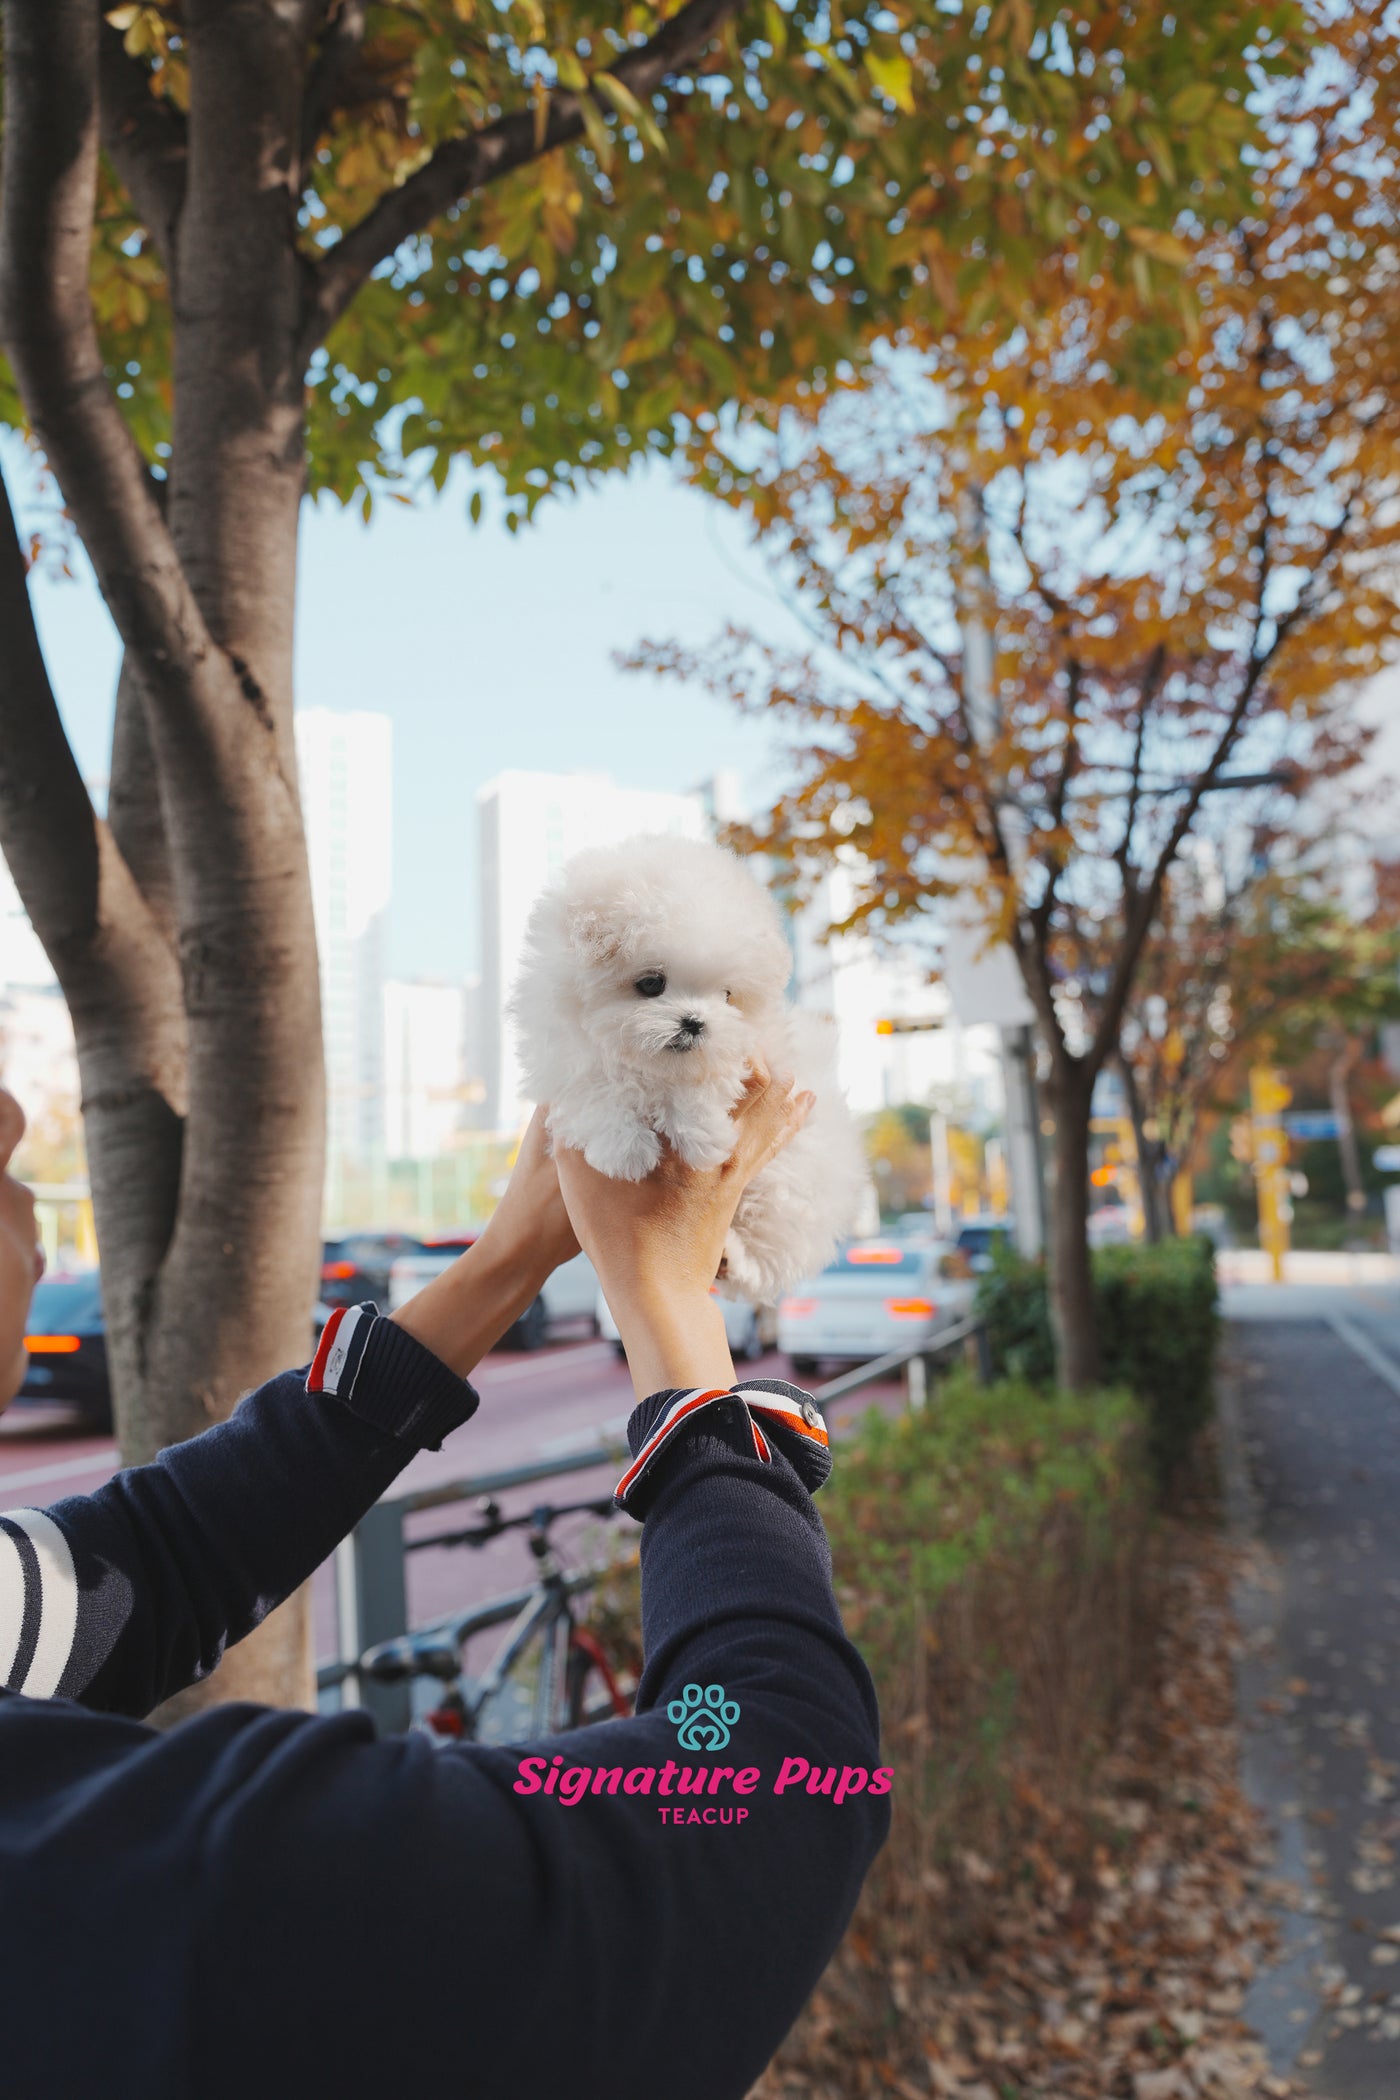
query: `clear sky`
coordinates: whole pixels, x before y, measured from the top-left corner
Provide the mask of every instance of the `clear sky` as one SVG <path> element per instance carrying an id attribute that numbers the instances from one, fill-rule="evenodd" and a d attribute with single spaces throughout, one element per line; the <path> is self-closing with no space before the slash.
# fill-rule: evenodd
<path id="1" fill-rule="evenodd" d="M 476 790 L 501 769 L 601 770 L 630 785 L 683 791 L 721 767 L 737 768 L 753 798 L 779 782 L 773 738 L 697 689 L 620 672 L 610 657 L 645 636 L 701 641 L 732 619 L 785 636 L 792 630 L 738 521 L 654 465 L 578 498 L 544 506 L 533 526 L 512 537 L 489 520 L 474 529 L 466 519 L 467 481 L 453 477 L 442 497 L 413 510 L 383 504 L 369 523 L 324 505 L 303 512 L 297 681 L 299 705 L 379 709 L 395 723 L 394 894 L 388 961 L 394 974 L 460 976 L 476 964 Z M 90 779 L 106 776 L 119 645 L 86 566 L 70 581 L 43 574 L 32 587 L 50 673 L 81 768 Z M 12 440 L 0 452 L 21 514 L 32 476 Z"/>

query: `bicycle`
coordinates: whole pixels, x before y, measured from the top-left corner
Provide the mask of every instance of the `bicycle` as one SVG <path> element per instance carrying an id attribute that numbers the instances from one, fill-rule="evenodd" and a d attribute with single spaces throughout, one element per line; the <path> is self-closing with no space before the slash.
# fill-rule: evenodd
<path id="1" fill-rule="evenodd" d="M 446 1687 L 438 1701 L 417 1716 L 413 1725 L 440 1739 L 511 1744 L 632 1712 L 632 1703 L 599 1640 L 575 1615 L 573 1599 L 599 1582 L 607 1566 L 566 1572 L 549 1533 L 562 1517 L 585 1514 L 608 1518 L 617 1514 L 611 1497 L 562 1505 L 543 1504 L 513 1516 L 504 1516 L 494 1499 L 482 1505 L 475 1525 L 415 1541 L 415 1547 L 480 1547 L 510 1531 L 524 1529 L 539 1570 L 537 1581 L 525 1590 L 434 1621 L 420 1629 L 377 1644 L 359 1657 L 354 1674 L 385 1684 L 429 1679 Z M 511 1620 L 508 1632 L 485 1670 L 474 1676 L 465 1669 L 464 1650 L 471 1637 Z"/>

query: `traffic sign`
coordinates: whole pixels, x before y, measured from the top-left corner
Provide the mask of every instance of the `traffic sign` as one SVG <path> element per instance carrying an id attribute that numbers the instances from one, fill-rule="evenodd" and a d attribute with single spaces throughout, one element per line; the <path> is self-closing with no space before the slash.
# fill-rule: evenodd
<path id="1" fill-rule="evenodd" d="M 1372 1163 L 1376 1170 L 1385 1173 L 1400 1173 L 1400 1146 L 1391 1145 L 1377 1148 L 1372 1157 Z"/>
<path id="2" fill-rule="evenodd" d="M 1341 1132 L 1338 1117 L 1329 1111 L 1292 1111 L 1283 1115 L 1283 1123 L 1290 1136 L 1301 1143 L 1336 1139 Z"/>

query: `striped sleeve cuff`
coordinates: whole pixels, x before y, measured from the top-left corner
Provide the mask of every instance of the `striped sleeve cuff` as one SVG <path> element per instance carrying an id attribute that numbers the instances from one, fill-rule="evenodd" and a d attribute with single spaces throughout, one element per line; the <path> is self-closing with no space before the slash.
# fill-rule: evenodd
<path id="1" fill-rule="evenodd" d="M 775 1446 L 791 1464 L 810 1494 L 819 1491 L 831 1474 L 829 1431 L 810 1394 L 781 1380 L 744 1380 L 727 1389 L 662 1390 L 638 1405 L 629 1420 L 627 1434 L 634 1459 L 613 1491 L 617 1507 L 639 1518 L 644 1517 L 660 1485 L 658 1474 L 661 1461 L 693 1428 L 722 1429 L 763 1464 L 772 1464 Z"/>
<path id="2" fill-rule="evenodd" d="M 372 1302 L 337 1310 L 328 1318 L 306 1378 L 307 1393 L 329 1395 L 372 1427 L 421 1448 L 439 1449 L 443 1437 L 469 1419 L 480 1404 L 476 1391 L 396 1322 L 380 1316 Z"/>
<path id="3" fill-rule="evenodd" d="M 71 1550 L 59 1526 L 42 1510 L 22 1508 L 0 1514 L 0 1685 L 35 1698 L 50 1698 L 56 1692 L 75 1640 L 79 1590 Z"/>

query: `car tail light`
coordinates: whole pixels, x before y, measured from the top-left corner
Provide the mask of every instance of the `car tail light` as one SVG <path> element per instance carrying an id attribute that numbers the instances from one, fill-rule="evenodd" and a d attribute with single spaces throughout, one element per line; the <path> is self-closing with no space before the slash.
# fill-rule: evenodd
<path id="1" fill-rule="evenodd" d="M 322 1281 L 347 1280 L 357 1274 L 355 1264 L 344 1260 L 323 1264 L 322 1273 Z"/>
<path id="2" fill-rule="evenodd" d="M 789 1297 L 781 1301 L 780 1312 L 783 1317 L 797 1319 L 809 1317 L 816 1310 L 816 1300 Z"/>
<path id="3" fill-rule="evenodd" d="M 924 1298 L 895 1298 L 884 1301 L 884 1310 L 893 1317 L 930 1318 L 936 1311 L 936 1305 Z"/>
<path id="4" fill-rule="evenodd" d="M 27 1335 L 24 1339 L 24 1346 L 29 1353 L 62 1354 L 76 1353 L 81 1348 L 80 1338 L 72 1335 Z"/>

